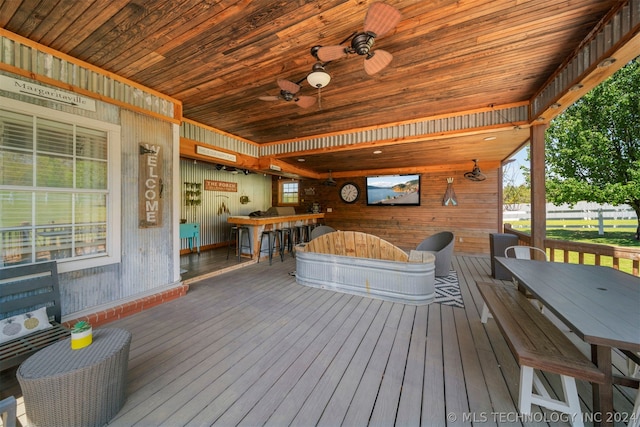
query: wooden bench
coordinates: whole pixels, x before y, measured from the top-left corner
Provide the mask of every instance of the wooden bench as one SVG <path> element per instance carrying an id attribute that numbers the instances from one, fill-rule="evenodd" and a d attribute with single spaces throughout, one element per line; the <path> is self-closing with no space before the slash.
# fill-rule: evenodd
<path id="1" fill-rule="evenodd" d="M 60 293 L 57 272 L 57 265 L 55 261 L 0 269 L 0 320 L 20 314 L 29 312 L 44 306 L 48 307 L 47 312 L 52 328 L 40 330 L 0 344 L 0 372 L 18 365 L 35 352 L 55 342 L 70 336 L 70 330 L 61 325 Z"/>
<path id="2" fill-rule="evenodd" d="M 551 322 L 542 312 L 532 305 L 529 299 L 515 288 L 491 283 L 478 282 L 477 286 L 487 306 L 508 344 L 520 367 L 519 409 L 522 414 L 530 414 L 532 404 L 569 414 L 574 426 L 582 426 L 582 414 L 575 381 L 576 378 L 596 383 L 603 383 L 604 375 L 569 339 L 566 335 Z M 538 370 L 560 375 L 562 382 L 564 400 L 554 399 L 550 394 L 534 370 Z M 486 317 L 481 321 L 486 324 Z"/>

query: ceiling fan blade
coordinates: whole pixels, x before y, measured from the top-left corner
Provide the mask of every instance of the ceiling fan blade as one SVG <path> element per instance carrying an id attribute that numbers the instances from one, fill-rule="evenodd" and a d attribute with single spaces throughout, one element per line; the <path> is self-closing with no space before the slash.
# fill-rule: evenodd
<path id="1" fill-rule="evenodd" d="M 368 10 L 365 18 L 364 27 L 364 32 L 373 32 L 377 38 L 387 33 L 397 25 L 401 19 L 401 13 L 394 7 L 384 3 L 376 2 L 371 5 Z"/>
<path id="2" fill-rule="evenodd" d="M 364 60 L 364 66 L 365 72 L 369 75 L 373 75 L 377 73 L 386 67 L 390 63 L 393 58 L 392 54 L 388 52 L 383 50 L 378 49 L 373 52 L 373 56 Z"/>
<path id="3" fill-rule="evenodd" d="M 262 96 L 258 99 L 265 101 L 276 101 L 280 99 L 280 97 L 276 96 Z"/>
<path id="4" fill-rule="evenodd" d="M 299 91 L 301 87 L 297 84 L 288 80 L 282 79 L 278 79 L 277 82 L 279 87 L 283 90 L 292 93 L 290 94 L 294 94 Z"/>
<path id="5" fill-rule="evenodd" d="M 300 106 L 302 108 L 308 108 L 314 105 L 316 101 L 316 98 L 311 96 L 301 96 L 295 99 L 296 104 Z"/>
<path id="6" fill-rule="evenodd" d="M 320 47 L 317 52 L 317 56 L 320 61 L 326 62 L 336 60 L 348 56 L 344 46 L 340 45 L 334 45 L 330 46 Z"/>

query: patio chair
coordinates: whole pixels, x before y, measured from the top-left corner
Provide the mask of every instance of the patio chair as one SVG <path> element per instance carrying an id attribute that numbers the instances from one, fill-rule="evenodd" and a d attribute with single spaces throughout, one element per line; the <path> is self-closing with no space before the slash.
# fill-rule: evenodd
<path id="1" fill-rule="evenodd" d="M 16 400 L 14 396 L 10 396 L 0 401 L 0 418 L 4 427 L 16 427 L 16 411 L 17 413 L 16 404 Z"/>
<path id="2" fill-rule="evenodd" d="M 438 277 L 449 276 L 451 269 L 451 262 L 453 254 L 454 244 L 455 241 L 453 232 L 444 231 L 446 232 L 440 232 L 428 237 L 419 244 L 415 249 L 419 251 L 427 251 L 433 253 L 435 256 L 435 276 Z"/>
<path id="3" fill-rule="evenodd" d="M 337 231 L 335 229 L 329 226 L 323 225 L 321 225 L 316 227 L 311 231 L 310 240 L 312 240 L 315 238 L 325 234 L 326 234 Z"/>
<path id="4" fill-rule="evenodd" d="M 536 247 L 528 246 L 518 245 L 516 246 L 510 246 L 506 248 L 504 256 L 508 258 L 527 259 L 531 260 L 536 259 L 534 253 L 541 253 L 544 257 L 545 261 L 549 261 L 546 252 L 542 249 Z"/>

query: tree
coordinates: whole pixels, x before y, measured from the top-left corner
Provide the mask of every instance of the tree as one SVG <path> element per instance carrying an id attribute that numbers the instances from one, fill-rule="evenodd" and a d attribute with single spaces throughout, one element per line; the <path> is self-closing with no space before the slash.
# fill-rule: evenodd
<path id="1" fill-rule="evenodd" d="M 530 188 L 522 184 L 518 185 L 517 180 L 517 174 L 515 168 L 515 164 L 512 162 L 503 166 L 503 203 L 504 209 L 510 211 L 517 210 L 521 204 L 530 203 Z"/>
<path id="2" fill-rule="evenodd" d="M 564 203 L 572 205 L 580 201 L 607 203 L 614 205 L 628 204 L 635 210 L 638 221 L 637 239 L 640 232 L 640 57 L 638 57 L 580 99 L 552 121 L 546 133 L 546 185 L 547 199 L 556 205 Z"/>

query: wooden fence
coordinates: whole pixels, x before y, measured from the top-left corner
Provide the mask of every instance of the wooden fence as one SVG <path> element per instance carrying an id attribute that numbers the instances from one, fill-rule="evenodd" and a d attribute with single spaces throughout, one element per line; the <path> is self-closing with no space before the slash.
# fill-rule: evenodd
<path id="1" fill-rule="evenodd" d="M 622 247 L 588 243 L 549 239 L 544 239 L 544 250 L 548 253 L 550 261 L 566 262 L 576 262 L 580 264 L 601 265 L 610 266 L 616 269 L 620 269 L 621 261 L 630 265 L 630 273 L 636 276 L 640 276 L 640 248 Z M 512 228 L 510 224 L 504 224 L 504 232 L 516 235 L 519 240 L 519 244 L 527 245 L 531 245 L 531 235 L 523 233 Z M 572 255 L 577 254 L 577 259 Z M 627 267 L 623 270 L 627 271 Z"/>

